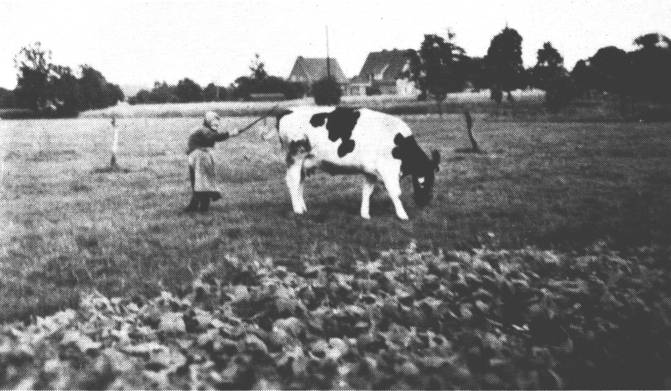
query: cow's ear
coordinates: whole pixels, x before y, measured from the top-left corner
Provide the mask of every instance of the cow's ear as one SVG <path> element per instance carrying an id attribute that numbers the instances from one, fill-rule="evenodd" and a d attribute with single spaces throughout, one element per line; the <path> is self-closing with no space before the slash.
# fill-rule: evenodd
<path id="1" fill-rule="evenodd" d="M 314 115 L 313 115 L 310 120 L 310 124 L 314 127 L 318 127 L 323 126 L 329 114 L 330 113 L 319 113 Z"/>
<path id="2" fill-rule="evenodd" d="M 437 150 L 433 150 L 432 153 L 432 162 L 434 166 L 434 171 L 437 172 L 439 171 L 440 155 L 440 154 Z"/>
<path id="3" fill-rule="evenodd" d="M 404 139 L 404 138 L 401 133 L 397 133 L 393 140 L 395 144 L 396 145 L 400 146 Z"/>

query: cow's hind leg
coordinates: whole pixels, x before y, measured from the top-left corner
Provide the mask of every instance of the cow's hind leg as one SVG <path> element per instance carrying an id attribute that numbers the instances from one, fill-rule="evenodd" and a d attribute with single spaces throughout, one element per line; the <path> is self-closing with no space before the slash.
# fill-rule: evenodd
<path id="1" fill-rule="evenodd" d="M 394 170 L 388 170 L 380 173 L 388 193 L 392 202 L 394 206 L 397 217 L 402 220 L 408 220 L 408 216 L 406 212 L 400 199 L 401 193 L 401 189 L 400 185 L 398 172 Z"/>
<path id="2" fill-rule="evenodd" d="M 293 209 L 296 214 L 303 214 L 307 209 L 303 197 L 302 159 L 294 162 L 288 167 L 285 179 L 287 184 L 291 199 Z"/>
<path id="3" fill-rule="evenodd" d="M 370 219 L 370 198 L 374 190 L 376 182 L 376 178 L 369 176 L 365 176 L 363 183 L 362 190 L 361 216 L 361 217 L 365 219 Z"/>

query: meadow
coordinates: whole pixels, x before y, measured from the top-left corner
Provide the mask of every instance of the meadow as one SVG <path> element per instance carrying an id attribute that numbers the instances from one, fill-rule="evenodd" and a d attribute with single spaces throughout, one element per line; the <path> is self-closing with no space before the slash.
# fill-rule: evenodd
<path id="1" fill-rule="evenodd" d="M 314 105 L 314 100 L 311 96 L 299 99 L 274 102 L 262 101 L 232 101 L 129 105 L 124 103 L 108 108 L 87 111 L 80 114 L 80 118 L 108 118 L 112 116 L 130 118 L 163 118 L 186 117 L 201 117 L 207 110 L 213 110 L 225 116 L 249 116 L 260 115 L 270 110 L 274 107 L 284 108 L 303 105 Z M 433 100 L 419 101 L 413 96 L 385 95 L 374 95 L 372 96 L 342 96 L 341 105 L 353 107 L 364 107 L 394 114 L 423 114 L 438 113 L 438 108 Z M 474 112 L 493 112 L 497 105 L 490 100 L 488 89 L 477 92 L 467 92 L 451 93 L 441 104 L 442 113 L 461 113 L 464 108 Z M 511 111 L 511 106 L 517 106 L 518 111 L 532 111 L 535 115 L 544 110 L 541 104 L 544 95 L 543 91 L 530 89 L 512 91 L 516 104 L 512 105 L 504 103 L 501 112 Z"/>
<path id="2" fill-rule="evenodd" d="M 438 149 L 443 158 L 431 206 L 419 210 L 412 202 L 410 180 L 401 181 L 410 221 L 398 221 L 382 185 L 373 193 L 370 221 L 359 218 L 360 178 L 319 174 L 306 178 L 307 215 L 294 216 L 284 181 L 285 156 L 275 136 L 263 141 L 262 134 L 275 132 L 272 119 L 214 148 L 223 197 L 205 214 L 181 212 L 189 198 L 184 147 L 190 130 L 199 125 L 199 117 L 118 118 L 120 171 L 108 168 L 113 130 L 109 118 L 0 121 L 0 346 L 0 386 L 10 388 L 335 388 L 668 388 L 671 351 L 668 259 L 671 251 L 671 143 L 666 123 L 512 121 L 508 115 L 475 114 L 474 134 L 485 154 L 458 152 L 469 144 L 462 115 L 416 115 L 404 117 L 425 150 Z M 237 116 L 224 118 L 224 128 L 243 126 L 253 118 Z"/>
<path id="3" fill-rule="evenodd" d="M 412 202 L 410 180 L 402 180 L 404 202 L 411 217 L 407 223 L 396 219 L 385 189 L 378 185 L 372 199 L 370 222 L 359 218 L 360 178 L 319 174 L 306 179 L 307 216 L 293 216 L 284 180 L 285 157 L 275 136 L 264 142 L 259 136 L 275 126 L 271 119 L 241 136 L 216 146 L 215 153 L 223 197 L 207 214 L 185 214 L 181 212 L 190 197 L 183 148 L 190 130 L 200 124 L 197 118 L 138 118 L 117 120 L 121 131 L 119 163 L 127 172 L 107 172 L 112 129 L 108 119 L 2 121 L 0 135 L 2 171 L 1 250 L 0 254 L 2 319 L 20 318 L 77 303 L 80 290 L 95 288 L 109 295 L 153 295 L 163 288 L 176 288 L 189 283 L 200 268 L 228 254 L 269 257 L 285 265 L 329 256 L 353 260 L 370 259 L 380 250 L 403 247 L 414 241 L 421 249 L 521 248 L 527 246 L 576 251 L 601 241 L 616 249 L 671 242 L 671 142 L 664 124 L 507 122 L 485 115 L 475 116 L 475 134 L 486 154 L 455 153 L 455 149 L 469 145 L 461 115 L 405 117 L 425 149 L 439 149 L 443 160 L 437 178 L 433 204 L 420 210 Z M 250 118 L 232 117 L 225 119 L 224 127 L 241 126 Z"/>

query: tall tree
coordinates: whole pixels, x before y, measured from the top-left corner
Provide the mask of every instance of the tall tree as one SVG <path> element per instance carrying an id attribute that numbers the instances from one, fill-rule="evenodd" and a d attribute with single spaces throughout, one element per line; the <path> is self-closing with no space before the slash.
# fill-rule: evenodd
<path id="1" fill-rule="evenodd" d="M 197 102 L 202 101 L 203 95 L 202 88 L 197 83 L 187 77 L 179 81 L 175 89 L 175 94 L 180 102 Z"/>
<path id="2" fill-rule="evenodd" d="M 37 42 L 22 49 L 15 59 L 18 75 L 16 92 L 21 106 L 31 109 L 38 115 L 53 116 L 74 116 L 81 110 L 106 107 L 114 104 L 118 101 L 123 99 L 123 94 L 119 86 L 108 83 L 100 72 L 89 66 L 85 65 L 81 67 L 81 77 L 77 78 L 69 67 L 62 66 L 51 63 L 51 53 L 41 47 L 41 43 Z"/>
<path id="3" fill-rule="evenodd" d="M 668 49 L 671 48 L 671 39 L 661 34 L 657 33 L 648 33 L 638 37 L 634 40 L 634 44 L 638 46 L 640 50 L 650 50 L 656 48 Z"/>
<path id="4" fill-rule="evenodd" d="M 13 108 L 17 106 L 15 92 L 12 90 L 8 90 L 1 87 L 0 88 L 0 108 Z"/>
<path id="5" fill-rule="evenodd" d="M 251 78 L 257 81 L 261 81 L 268 77 L 268 74 L 265 69 L 265 63 L 261 60 L 260 56 L 257 52 L 249 68 L 251 72 Z"/>
<path id="6" fill-rule="evenodd" d="M 432 97 L 438 105 L 444 100 L 449 92 L 462 91 L 466 83 L 466 57 L 464 49 L 457 45 L 454 40 L 455 35 L 449 32 L 447 39 L 434 34 L 425 35 L 419 51 L 412 51 L 408 52 L 409 60 L 409 78 L 415 82 L 417 87 L 422 93 L 422 97 Z"/>
<path id="7" fill-rule="evenodd" d="M 56 114 L 64 116 L 76 116 L 81 109 L 83 100 L 79 81 L 70 68 L 57 65 L 52 66 L 52 76 L 49 95 L 52 97 L 57 110 Z"/>
<path id="8" fill-rule="evenodd" d="M 88 65 L 81 65 L 81 71 L 80 86 L 83 99 L 82 109 L 86 110 L 99 108 L 104 106 L 104 98 L 106 81 L 101 72 Z"/>
<path id="9" fill-rule="evenodd" d="M 149 96 L 149 101 L 152 103 L 174 103 L 180 101 L 175 93 L 175 87 L 168 85 L 166 81 L 158 82 L 160 81 L 155 81 L 154 86 Z"/>
<path id="10" fill-rule="evenodd" d="M 114 105 L 125 97 L 119 86 L 108 82 L 101 72 L 89 65 L 81 65 L 81 77 L 79 81 L 83 101 L 81 106 L 82 110 L 103 108 Z"/>
<path id="11" fill-rule="evenodd" d="M 564 67 L 564 62 L 563 58 L 558 51 L 554 48 L 550 42 L 546 42 L 541 49 L 538 50 L 537 55 L 537 62 L 531 70 L 531 86 L 545 90 L 546 90 L 553 80 L 568 73 Z"/>
<path id="12" fill-rule="evenodd" d="M 226 99 L 226 89 L 223 87 L 217 86 L 213 83 L 209 83 L 203 90 L 202 94 L 204 101 L 220 101 Z"/>
<path id="13" fill-rule="evenodd" d="M 637 45 L 637 49 L 628 54 L 629 59 L 630 69 L 628 80 L 630 82 L 628 88 L 633 95 L 646 99 L 661 100 L 671 100 L 671 40 L 666 36 L 656 33 L 650 33 L 638 37 L 634 40 L 634 44 Z"/>
<path id="14" fill-rule="evenodd" d="M 577 91 L 576 92 L 580 94 L 584 94 L 593 89 L 595 85 L 594 82 L 593 69 L 588 65 L 588 61 L 584 60 L 578 60 L 570 74 Z"/>
<path id="15" fill-rule="evenodd" d="M 300 83 L 287 81 L 280 77 L 269 75 L 265 68 L 265 64 L 261 59 L 260 55 L 256 54 L 249 67 L 250 75 L 238 77 L 230 88 L 230 95 L 235 98 L 240 99 L 250 99 L 250 94 L 266 94 L 270 93 L 275 94 L 281 94 L 286 98 L 291 99 L 304 96 L 306 92 L 305 86 Z"/>
<path id="16" fill-rule="evenodd" d="M 628 68 L 628 61 L 626 51 L 613 46 L 609 46 L 599 49 L 589 60 L 589 65 L 593 72 L 595 86 L 598 90 L 620 94 L 626 93 L 626 80 Z"/>
<path id="17" fill-rule="evenodd" d="M 16 56 L 14 60 L 18 72 L 17 77 L 16 97 L 19 105 L 37 112 L 44 110 L 47 107 L 49 98 L 48 93 L 48 88 L 51 70 L 53 66 L 51 62 L 51 52 L 45 49 L 43 49 L 40 42 L 36 42 L 28 46 L 22 48 Z"/>
<path id="18" fill-rule="evenodd" d="M 465 63 L 465 80 L 470 83 L 473 89 L 477 91 L 488 88 L 489 85 L 487 81 L 486 68 L 484 58 L 480 57 L 467 57 Z"/>
<path id="19" fill-rule="evenodd" d="M 575 88 L 567 70 L 564 67 L 564 60 L 560 53 L 554 48 L 550 42 L 546 42 L 543 46 L 537 53 L 537 62 L 530 72 L 530 84 L 534 87 L 542 89 L 546 92 L 545 99 L 546 106 L 552 111 L 556 111 L 568 104 L 575 94 Z"/>
<path id="20" fill-rule="evenodd" d="M 522 51 L 521 47 L 522 39 L 521 35 L 514 29 L 506 27 L 493 38 L 485 58 L 493 98 L 500 104 L 501 92 L 506 91 L 509 100 L 513 100 L 510 91 L 522 87 L 524 80 L 524 69 L 522 59 Z"/>

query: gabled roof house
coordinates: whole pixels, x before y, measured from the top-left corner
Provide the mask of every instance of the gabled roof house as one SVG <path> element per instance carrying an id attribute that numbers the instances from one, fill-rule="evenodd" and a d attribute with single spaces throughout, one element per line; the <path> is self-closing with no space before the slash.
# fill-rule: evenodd
<path id="1" fill-rule="evenodd" d="M 406 54 L 407 50 L 395 50 L 385 50 L 369 53 L 358 75 L 353 78 L 348 88 L 349 95 L 365 95 L 372 92 L 386 94 L 411 95 L 418 93 L 413 83 L 402 75 L 407 69 L 409 60 Z"/>
<path id="2" fill-rule="evenodd" d="M 336 79 L 340 84 L 347 84 L 348 80 L 340 67 L 338 61 L 334 58 L 321 58 L 306 58 L 299 55 L 296 60 L 288 79 L 289 81 L 305 83 L 309 85 L 323 78 L 327 77 L 327 64 L 330 71 L 330 75 Z"/>

